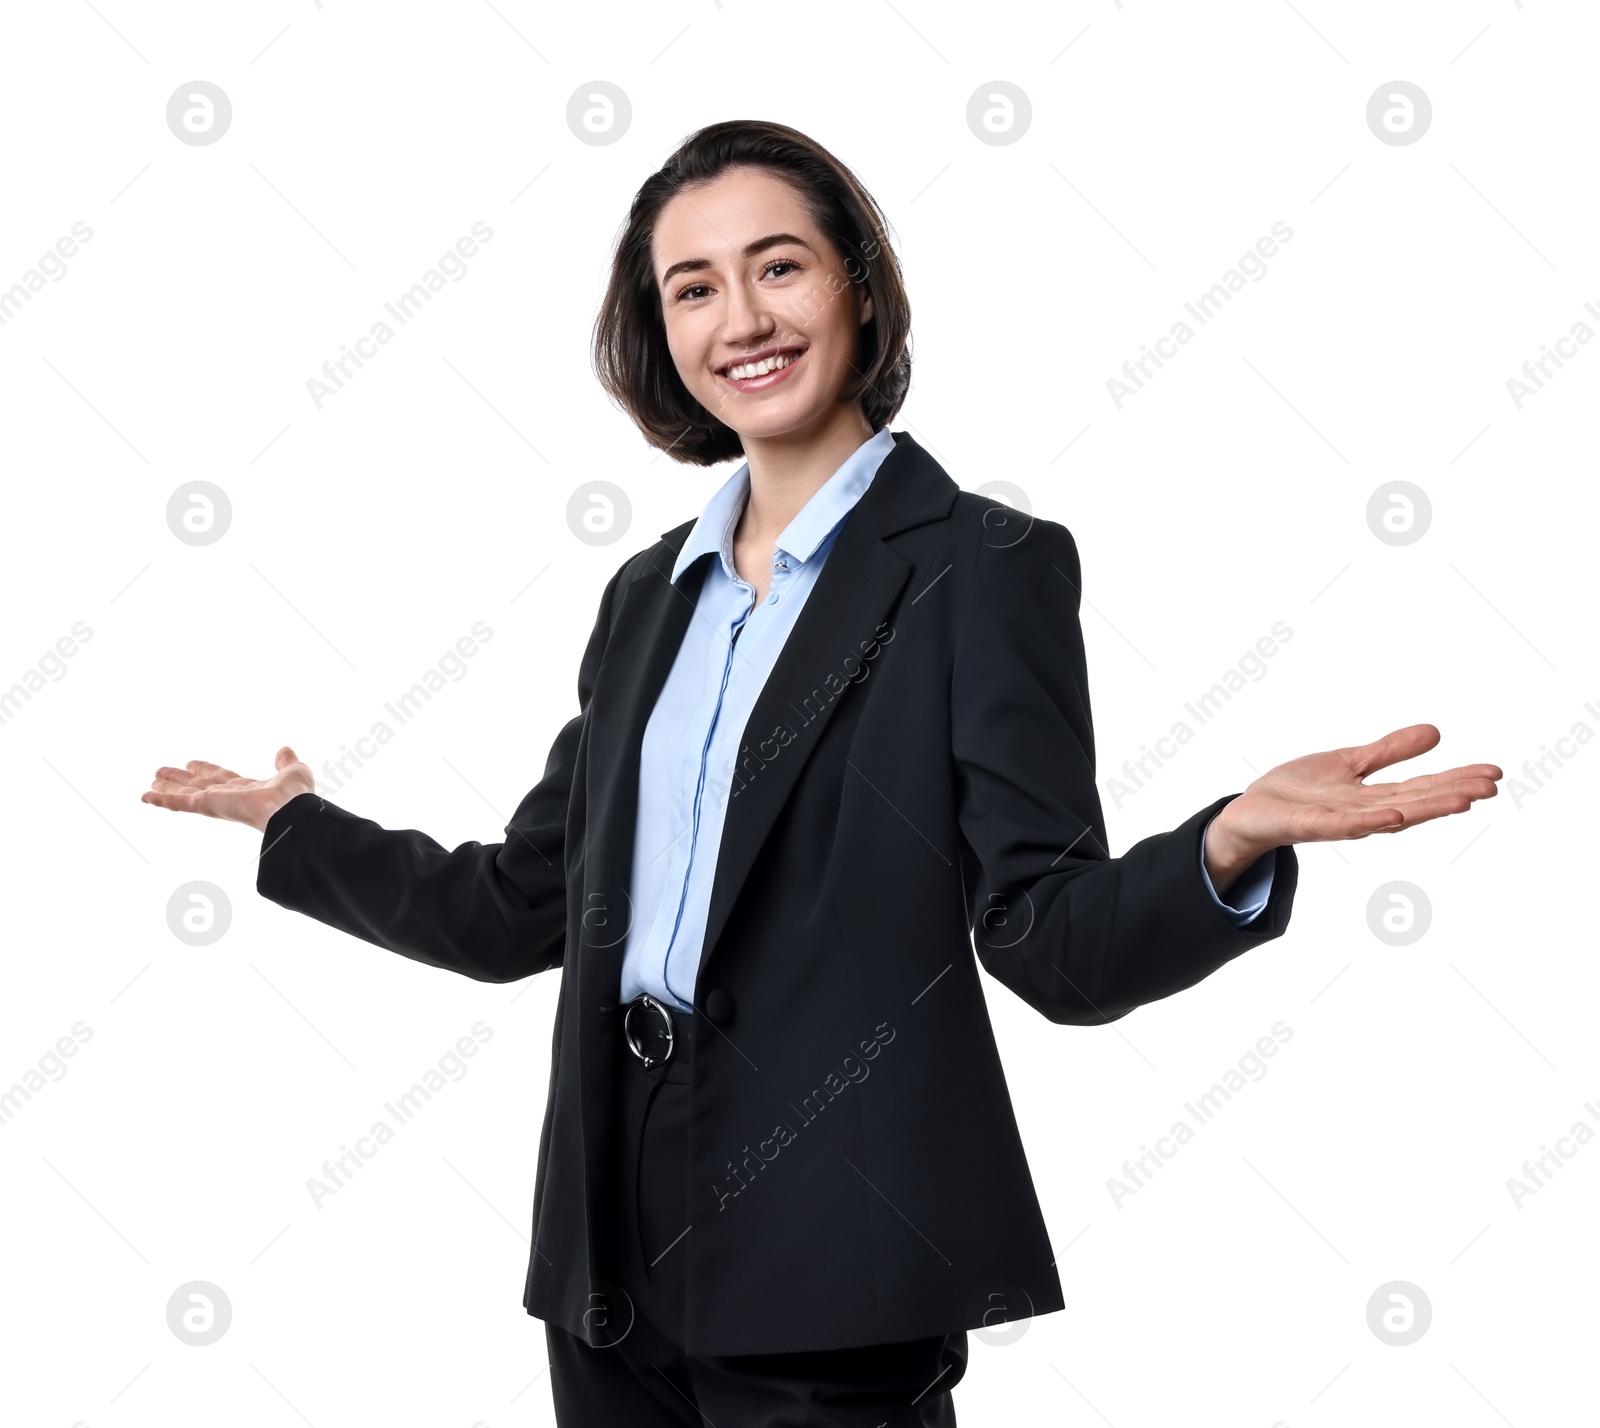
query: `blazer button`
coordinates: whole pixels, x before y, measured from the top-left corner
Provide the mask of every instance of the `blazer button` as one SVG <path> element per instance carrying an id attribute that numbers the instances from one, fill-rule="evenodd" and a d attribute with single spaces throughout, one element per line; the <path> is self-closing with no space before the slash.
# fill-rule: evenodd
<path id="1" fill-rule="evenodd" d="M 732 1020 L 735 1008 L 733 999 L 724 989 L 716 988 L 708 992 L 705 1001 L 705 1013 L 712 1022 L 720 1025 L 725 1024 Z"/>

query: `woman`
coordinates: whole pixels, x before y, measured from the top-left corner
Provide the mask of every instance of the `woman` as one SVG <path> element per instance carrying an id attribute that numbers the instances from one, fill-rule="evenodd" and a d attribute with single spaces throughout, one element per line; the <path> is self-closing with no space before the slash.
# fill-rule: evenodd
<path id="1" fill-rule="evenodd" d="M 159 769 L 146 802 L 243 822 L 263 832 L 258 888 L 267 897 L 404 956 L 491 982 L 562 967 L 524 1307 L 546 1321 L 558 1420 L 565 1423 L 950 1424 L 969 1328 L 1064 1307 L 986 1011 L 978 964 L 1055 1023 L 1098 1025 L 1184 988 L 1286 928 L 1298 873 L 1292 844 L 1401 830 L 1493 797 L 1502 770 L 1486 763 L 1369 787 L 1364 776 L 1436 745 L 1430 724 L 1293 761 L 1112 859 L 1096 787 L 1075 543 L 1063 525 L 1019 517 L 963 491 L 907 433 L 888 430 L 909 388 L 909 308 L 878 208 L 843 164 L 781 124 L 730 121 L 693 134 L 635 197 L 595 333 L 599 376 L 653 445 L 690 464 L 745 458 L 704 509 L 613 574 L 578 673 L 579 706 L 499 843 L 446 849 L 420 832 L 385 830 L 317 797 L 309 768 L 285 747 L 270 778 L 255 781 L 203 762 Z"/>

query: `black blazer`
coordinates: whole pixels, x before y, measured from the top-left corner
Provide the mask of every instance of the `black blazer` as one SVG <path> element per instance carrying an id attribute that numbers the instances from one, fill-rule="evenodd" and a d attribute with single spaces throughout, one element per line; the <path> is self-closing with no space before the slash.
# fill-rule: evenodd
<path id="1" fill-rule="evenodd" d="M 1250 925 L 1236 929 L 1204 889 L 1199 863 L 1202 828 L 1231 794 L 1111 859 L 1099 796 L 1079 608 L 1080 559 L 1069 530 L 966 494 L 905 431 L 848 519 L 754 708 L 722 838 L 698 978 L 689 1155 L 692 1229 L 674 1252 L 687 1255 L 686 1349 L 693 1355 L 817 1350 L 929 1336 L 1065 1307 L 993 1036 L 978 965 L 1056 1024 L 1099 1025 L 1187 987 L 1286 929 L 1298 875 L 1293 848 L 1278 848 L 1270 903 Z M 692 521 L 626 562 L 609 581 L 578 675 L 580 713 L 558 733 L 541 781 L 524 797 L 499 844 L 444 847 L 418 831 L 390 831 L 308 793 L 280 808 L 264 831 L 257 889 L 273 901 L 407 957 L 490 983 L 563 969 L 536 1181 L 525 1309 L 597 1344 L 616 1336 L 616 1262 L 606 1194 L 618 1175 L 606 1120 L 614 1092 L 614 1027 L 626 930 L 641 736 L 693 612 L 706 558 L 669 584 L 670 569 Z"/>

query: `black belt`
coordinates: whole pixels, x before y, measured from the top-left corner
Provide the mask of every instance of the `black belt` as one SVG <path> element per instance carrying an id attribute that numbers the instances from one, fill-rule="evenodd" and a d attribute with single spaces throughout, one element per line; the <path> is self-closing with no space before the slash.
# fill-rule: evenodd
<path id="1" fill-rule="evenodd" d="M 620 1007 L 623 1016 L 622 1029 L 623 1039 L 632 1055 L 645 1070 L 672 1062 L 691 1063 L 695 1014 L 678 1010 L 646 993 Z"/>

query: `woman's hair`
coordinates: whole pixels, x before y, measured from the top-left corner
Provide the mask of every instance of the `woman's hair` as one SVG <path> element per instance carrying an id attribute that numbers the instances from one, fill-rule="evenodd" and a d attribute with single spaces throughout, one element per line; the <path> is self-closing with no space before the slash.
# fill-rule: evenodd
<path id="1" fill-rule="evenodd" d="M 862 326 L 854 373 L 839 400 L 859 400 L 874 432 L 887 424 L 902 405 L 910 382 L 910 311 L 898 260 L 887 238 L 885 220 L 875 201 L 846 166 L 808 136 L 782 124 L 759 121 L 724 121 L 693 132 L 637 192 L 616 248 L 609 282 L 594 328 L 594 365 L 600 383 L 633 420 L 650 443 L 686 463 L 708 466 L 743 454 L 741 438 L 690 394 L 679 376 L 668 347 L 652 254 L 653 227 L 667 202 L 682 191 L 709 183 L 734 167 L 760 167 L 775 173 L 797 189 L 813 222 L 836 251 L 851 282 L 862 284 L 873 300 L 873 317 Z"/>

